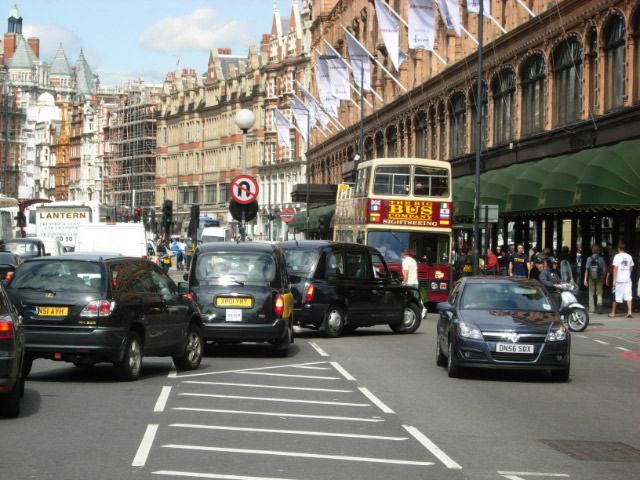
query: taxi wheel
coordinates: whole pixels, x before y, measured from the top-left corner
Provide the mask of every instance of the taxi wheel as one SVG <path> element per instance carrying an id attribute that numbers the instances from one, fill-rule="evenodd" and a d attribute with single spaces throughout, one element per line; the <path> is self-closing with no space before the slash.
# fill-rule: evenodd
<path id="1" fill-rule="evenodd" d="M 421 311 L 415 304 L 411 303 L 411 304 L 406 305 L 403 311 L 403 318 L 402 323 L 398 324 L 391 324 L 390 327 L 395 333 L 404 334 L 411 334 L 415 332 L 419 327 L 421 323 Z"/>
<path id="2" fill-rule="evenodd" d="M 325 320 L 325 327 L 324 331 L 326 336 L 330 338 L 336 338 L 341 335 L 345 325 L 345 318 L 343 313 L 341 309 L 337 306 L 333 305 L 328 309 Z"/>
<path id="3" fill-rule="evenodd" d="M 128 335 L 123 360 L 114 364 L 117 376 L 121 379 L 127 381 L 132 381 L 137 379 L 140 373 L 141 369 L 143 355 L 142 354 L 142 348 L 139 336 L 136 332 L 131 331 Z"/>

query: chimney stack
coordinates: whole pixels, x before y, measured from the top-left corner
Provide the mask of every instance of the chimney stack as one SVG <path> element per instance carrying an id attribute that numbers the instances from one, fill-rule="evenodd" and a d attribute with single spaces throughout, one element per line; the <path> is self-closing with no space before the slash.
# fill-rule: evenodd
<path id="1" fill-rule="evenodd" d="M 33 52 L 39 60 L 39 38 L 33 37 L 27 39 L 28 44 L 31 48 Z"/>
<path id="2" fill-rule="evenodd" d="M 4 40 L 3 44 L 4 48 L 4 59 L 7 63 L 9 59 L 12 58 L 16 48 L 16 33 L 4 33 Z"/>

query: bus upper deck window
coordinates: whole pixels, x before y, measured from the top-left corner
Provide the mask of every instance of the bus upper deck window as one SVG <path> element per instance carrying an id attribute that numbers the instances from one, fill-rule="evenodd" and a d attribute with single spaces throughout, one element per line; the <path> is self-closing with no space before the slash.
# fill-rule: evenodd
<path id="1" fill-rule="evenodd" d="M 410 166 L 381 166 L 376 168 L 374 182 L 374 194 L 387 195 L 400 195 L 407 196 L 409 193 Z"/>
<path id="2" fill-rule="evenodd" d="M 449 180 L 448 171 L 445 169 L 429 167 L 420 167 L 416 166 L 414 172 L 414 195 L 418 196 L 441 197 L 447 197 L 449 194 Z"/>

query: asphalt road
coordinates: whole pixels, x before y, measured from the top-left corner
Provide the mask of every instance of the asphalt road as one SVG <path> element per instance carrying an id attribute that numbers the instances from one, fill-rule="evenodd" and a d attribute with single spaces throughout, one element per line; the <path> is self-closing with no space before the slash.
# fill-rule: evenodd
<path id="1" fill-rule="evenodd" d="M 552 383 L 546 373 L 470 372 L 462 379 L 449 379 L 444 369 L 435 365 L 435 314 L 431 314 L 415 335 L 395 335 L 387 328 L 361 329 L 340 339 L 326 339 L 311 330 L 300 331 L 288 357 L 279 359 L 268 345 L 243 344 L 209 348 L 199 371 L 176 374 L 169 359 L 145 359 L 141 379 L 130 383 L 118 383 L 109 364 L 82 370 L 69 364 L 37 360 L 27 382 L 20 419 L 0 419 L 0 479 L 100 479 L 189 478 L 262 479 L 525 479 L 564 478 L 585 480 L 636 478 L 640 461 L 639 413 L 640 409 L 640 319 L 593 317 L 590 331 L 573 335 L 572 372 L 569 384 Z M 543 441 L 556 442 L 558 448 L 577 447 L 576 452 L 592 458 L 586 461 L 562 452 Z M 607 455 L 619 461 L 596 459 Z"/>

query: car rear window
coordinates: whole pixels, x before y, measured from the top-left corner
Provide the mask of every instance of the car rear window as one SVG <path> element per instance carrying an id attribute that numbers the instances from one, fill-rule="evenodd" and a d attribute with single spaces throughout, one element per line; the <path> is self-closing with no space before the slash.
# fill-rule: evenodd
<path id="1" fill-rule="evenodd" d="M 17 262 L 13 254 L 7 253 L 0 253 L 0 265 L 8 265 L 15 266 Z"/>
<path id="2" fill-rule="evenodd" d="M 254 282 L 261 283 L 270 282 L 275 279 L 276 269 L 274 258 L 268 254 L 253 252 L 229 253 L 219 253 L 206 253 L 199 255 L 195 270 L 195 277 L 198 284 L 205 284 L 209 283 L 213 284 L 235 282 Z"/>
<path id="3" fill-rule="evenodd" d="M 15 243 L 9 242 L 2 245 L 2 249 L 5 251 L 14 253 L 24 257 L 33 256 L 38 256 L 38 247 L 36 243 L 25 242 Z"/>
<path id="4" fill-rule="evenodd" d="M 103 270 L 101 265 L 96 263 L 83 261 L 50 261 L 26 262 L 17 271 L 9 287 L 11 289 L 28 288 L 88 293 L 97 293 L 103 291 Z"/>
<path id="5" fill-rule="evenodd" d="M 470 283 L 465 286 L 461 300 L 461 309 L 473 309 L 518 310 L 542 312 L 549 312 L 553 310 L 552 302 L 540 287 L 532 284 L 510 283 L 505 282 L 503 283 Z"/>
<path id="6" fill-rule="evenodd" d="M 316 249 L 286 249 L 284 251 L 286 259 L 288 274 L 294 274 L 309 273 L 316 263 L 321 252 Z"/>

